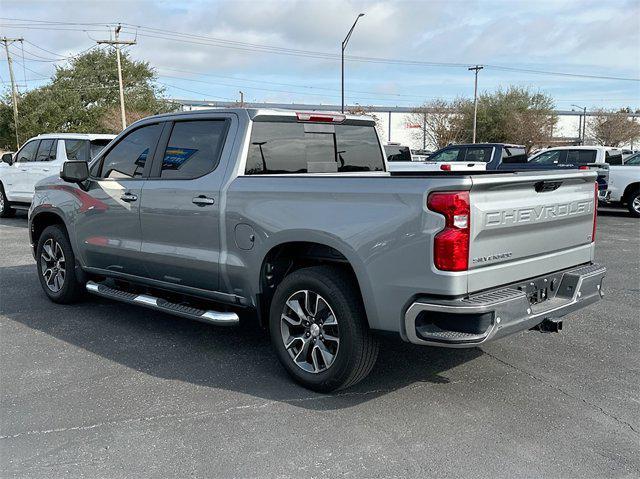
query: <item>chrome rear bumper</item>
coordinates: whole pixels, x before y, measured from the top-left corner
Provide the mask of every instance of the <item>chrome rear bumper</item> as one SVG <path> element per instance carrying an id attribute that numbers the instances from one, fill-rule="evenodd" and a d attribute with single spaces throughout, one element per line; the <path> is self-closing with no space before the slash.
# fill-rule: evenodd
<path id="1" fill-rule="evenodd" d="M 466 298 L 449 300 L 435 299 L 421 299 L 413 303 L 405 313 L 405 334 L 410 343 L 455 348 L 472 347 L 521 331 L 530 329 L 548 318 L 559 318 L 595 302 L 603 296 L 602 281 L 606 273 L 606 268 L 596 264 L 589 264 L 521 282 L 503 288 L 486 291 Z M 549 285 L 544 291 L 544 300 L 532 304 L 531 296 L 526 287 L 540 284 Z"/>

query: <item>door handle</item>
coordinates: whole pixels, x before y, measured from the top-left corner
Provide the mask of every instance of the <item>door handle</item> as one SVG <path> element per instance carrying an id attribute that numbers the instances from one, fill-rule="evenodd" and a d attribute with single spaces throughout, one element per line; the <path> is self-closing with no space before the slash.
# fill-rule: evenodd
<path id="1" fill-rule="evenodd" d="M 44 168 L 43 171 L 46 172 L 50 171 L 50 169 L 48 168 Z"/>
<path id="2" fill-rule="evenodd" d="M 138 198 L 137 195 L 129 193 L 126 193 L 121 196 L 121 200 L 122 200 L 126 202 L 133 202 L 137 201 Z"/>
<path id="3" fill-rule="evenodd" d="M 216 202 L 214 198 L 207 197 L 203 195 L 199 195 L 201 196 L 194 197 L 191 202 L 201 207 L 203 206 L 212 205 Z"/>

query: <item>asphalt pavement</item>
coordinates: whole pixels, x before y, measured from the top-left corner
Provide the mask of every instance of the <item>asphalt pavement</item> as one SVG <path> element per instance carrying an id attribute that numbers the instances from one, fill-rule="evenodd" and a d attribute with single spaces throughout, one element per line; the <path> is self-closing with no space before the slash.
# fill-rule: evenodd
<path id="1" fill-rule="evenodd" d="M 0 478 L 106 477 L 366 477 L 494 477 L 507 478 L 640 477 L 640 222 L 620 210 L 607 209 L 599 212 L 597 260 L 608 267 L 603 301 L 566 318 L 562 334 L 522 333 L 476 349 L 450 350 L 415 346 L 384 338 L 376 367 L 365 381 L 339 394 L 318 395 L 293 384 L 278 363 L 265 333 L 246 320 L 239 328 L 224 329 L 97 298 L 70 307 L 49 303 L 40 287 L 29 248 L 25 215 L 0 221 Z"/>

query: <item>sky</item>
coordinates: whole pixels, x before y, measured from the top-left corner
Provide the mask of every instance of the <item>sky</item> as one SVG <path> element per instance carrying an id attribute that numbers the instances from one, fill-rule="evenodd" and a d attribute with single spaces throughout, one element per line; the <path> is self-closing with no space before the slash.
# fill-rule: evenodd
<path id="1" fill-rule="evenodd" d="M 486 67 L 479 73 L 479 90 L 490 92 L 513 84 L 552 95 L 559 110 L 571 110 L 573 104 L 594 108 L 640 107 L 640 0 L 565 0 L 331 1 L 232 1 L 52 0 L 48 1 L 0 0 L 0 36 L 24 38 L 24 62 L 20 43 L 11 46 L 16 77 L 21 92 L 42 85 L 68 57 L 96 46 L 96 40 L 109 38 L 109 25 L 123 24 L 122 39 L 137 41 L 126 49 L 133 59 L 146 61 L 157 70 L 158 82 L 169 98 L 212 101 L 237 100 L 242 89 L 246 101 L 287 102 L 340 105 L 340 44 L 359 13 L 363 13 L 346 48 L 345 77 L 346 103 L 364 105 L 415 106 L 431 100 L 473 96 L 473 73 L 466 68 L 477 63 Z M 6 57 L 0 61 L 0 83 L 7 92 L 9 78 Z"/>

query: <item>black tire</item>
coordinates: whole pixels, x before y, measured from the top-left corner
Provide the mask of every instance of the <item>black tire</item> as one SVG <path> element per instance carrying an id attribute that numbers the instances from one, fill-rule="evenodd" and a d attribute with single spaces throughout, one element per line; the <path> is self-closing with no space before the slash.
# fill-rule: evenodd
<path id="1" fill-rule="evenodd" d="M 36 253 L 36 259 L 38 275 L 43 290 L 52 302 L 63 304 L 68 304 L 78 301 L 84 292 L 83 285 L 77 281 L 75 266 L 75 257 L 65 230 L 61 226 L 53 225 L 46 228 L 39 238 Z M 62 281 L 48 280 L 45 274 L 45 270 L 54 270 Z M 59 246 L 64 261 L 56 261 Z M 63 275 L 58 275 L 61 269 L 65 269 Z M 48 267 L 57 263 L 59 267 Z M 55 259 L 47 262 L 47 257 Z M 50 274 L 48 278 L 53 278 Z M 53 256 L 50 251 L 54 252 Z"/>
<path id="2" fill-rule="evenodd" d="M 0 217 L 3 218 L 8 217 L 12 217 L 15 213 L 14 209 L 10 207 L 10 204 L 5 194 L 4 188 L 1 182 L 0 184 Z"/>
<path id="3" fill-rule="evenodd" d="M 633 217 L 640 218 L 640 209 L 637 209 L 640 204 L 640 188 L 638 188 L 628 194 L 627 199 L 627 207 L 630 213 Z M 635 203 L 635 208 L 634 206 Z"/>
<path id="4" fill-rule="evenodd" d="M 372 336 L 368 327 L 365 310 L 358 290 L 354 283 L 353 277 L 341 268 L 333 266 L 315 266 L 298 270 L 284 278 L 276 290 L 270 308 L 269 326 L 271 339 L 280 361 L 295 381 L 309 389 L 320 392 L 329 392 L 349 387 L 364 379 L 374 366 L 378 353 L 378 343 Z M 305 370 L 294 361 L 292 355 L 296 353 L 296 348 L 286 348 L 284 335 L 288 334 L 289 324 L 284 324 L 288 332 L 284 333 L 281 323 L 286 304 L 296 294 L 304 294 L 304 290 L 321 296 L 322 304 L 328 306 L 328 311 L 335 316 L 339 342 L 330 365 L 316 372 Z M 321 343 L 330 345 L 326 340 L 330 337 L 327 332 L 331 327 L 327 319 L 325 325 L 320 317 L 323 313 L 330 316 L 326 307 L 320 313 L 317 300 L 315 314 L 319 318 L 312 319 L 311 323 L 318 323 L 327 337 L 312 337 L 311 356 L 315 353 L 321 363 L 325 355 L 313 350 Z M 300 338 L 300 351 L 304 346 L 304 340 Z M 321 334 L 316 327 L 314 334 Z M 287 309 L 289 315 L 294 310 Z"/>

